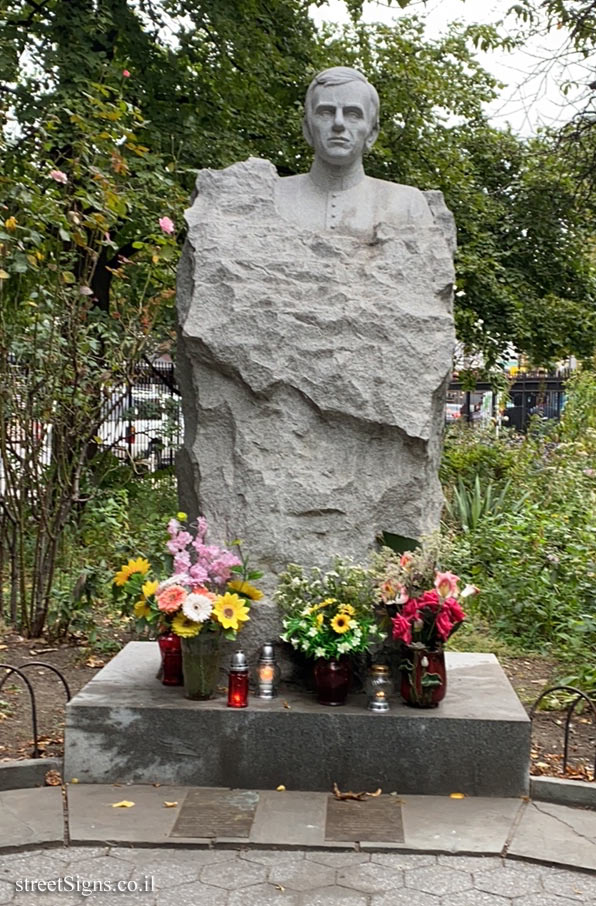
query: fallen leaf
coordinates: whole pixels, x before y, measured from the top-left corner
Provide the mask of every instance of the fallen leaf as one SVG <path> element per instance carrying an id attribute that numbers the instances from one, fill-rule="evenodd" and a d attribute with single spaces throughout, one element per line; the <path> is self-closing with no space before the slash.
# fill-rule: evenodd
<path id="1" fill-rule="evenodd" d="M 283 703 L 283 707 L 288 710 L 291 710 L 291 707 L 288 702 L 284 700 Z"/>
<path id="2" fill-rule="evenodd" d="M 0 649 L 3 650 L 7 650 L 8 648 L 8 646 L 3 644 L 0 644 Z"/>
<path id="3" fill-rule="evenodd" d="M 276 791 L 286 791 L 286 789 L 285 785 L 281 784 L 276 787 Z"/>
<path id="4" fill-rule="evenodd" d="M 50 770 L 46 772 L 44 779 L 46 785 L 51 786 L 58 786 L 62 784 L 62 778 L 60 773 L 56 770 Z"/>
<path id="5" fill-rule="evenodd" d="M 455 799 L 463 799 L 465 798 L 465 794 L 457 792 L 455 792 L 450 794 L 450 798 Z"/>
<path id="6" fill-rule="evenodd" d="M 166 808 L 173 808 L 178 806 L 178 801 L 164 801 L 163 803 L 163 807 Z"/>
<path id="7" fill-rule="evenodd" d="M 70 782 L 73 784 L 78 784 L 79 782 L 78 778 L 72 778 Z"/>
<path id="8" fill-rule="evenodd" d="M 98 658 L 94 656 L 92 656 L 86 660 L 85 663 L 86 666 L 92 668 L 101 668 L 105 666 L 105 661 Z"/>
<path id="9" fill-rule="evenodd" d="M 283 892 L 285 891 L 285 887 L 280 884 L 275 884 L 275 889 L 276 889 L 281 892 Z"/>
<path id="10" fill-rule="evenodd" d="M 375 798 L 381 795 L 383 789 L 379 788 L 373 793 L 364 791 L 356 793 L 351 791 L 343 792 L 340 791 L 336 783 L 334 781 L 333 788 L 333 792 L 336 799 L 344 801 L 349 800 L 364 801 L 368 798 Z"/>
<path id="11" fill-rule="evenodd" d="M 117 808 L 129 808 L 134 806 L 135 804 L 134 802 L 126 800 L 122 800 L 122 801 L 115 803 L 112 804 L 112 807 Z"/>
<path id="12" fill-rule="evenodd" d="M 156 782 L 152 784 L 153 787 L 158 788 L 162 785 L 160 784 L 162 783 Z"/>

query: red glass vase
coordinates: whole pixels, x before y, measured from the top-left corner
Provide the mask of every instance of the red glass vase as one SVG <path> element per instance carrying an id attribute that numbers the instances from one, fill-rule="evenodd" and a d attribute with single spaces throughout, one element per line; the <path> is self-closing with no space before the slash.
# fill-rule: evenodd
<path id="1" fill-rule="evenodd" d="M 351 678 L 351 670 L 349 660 L 343 656 L 338 659 L 333 659 L 318 658 L 314 666 L 314 676 L 317 698 L 320 704 L 332 706 L 344 705 L 347 697 Z"/>
<path id="2" fill-rule="evenodd" d="M 422 647 L 406 647 L 405 657 L 401 664 L 401 680 L 400 689 L 401 695 L 407 705 L 420 708 L 435 708 L 445 696 L 447 688 L 446 668 L 444 651 L 441 649 L 430 651 Z"/>
<path id="3" fill-rule="evenodd" d="M 170 632 L 162 635 L 158 639 L 158 643 L 161 655 L 161 680 L 162 684 L 170 686 L 179 686 L 183 685 L 182 655 L 180 637 Z"/>

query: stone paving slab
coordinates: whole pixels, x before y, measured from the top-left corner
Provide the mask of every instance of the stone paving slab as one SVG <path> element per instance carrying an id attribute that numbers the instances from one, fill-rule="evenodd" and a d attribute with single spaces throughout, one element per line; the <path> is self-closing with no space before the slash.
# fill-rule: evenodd
<path id="1" fill-rule="evenodd" d="M 129 842 L 139 844 L 167 844 L 171 842 L 170 836 L 189 788 L 179 786 L 127 785 L 99 785 L 69 784 L 68 789 L 68 801 L 70 840 L 74 844 Z M 177 836 L 176 843 L 190 842 L 205 845 L 210 843 L 209 839 L 194 838 L 190 841 Z M 113 808 L 113 804 L 124 800 L 134 802 L 134 806 L 127 808 Z M 165 807 L 164 802 L 178 802 L 177 807 Z"/>
<path id="2" fill-rule="evenodd" d="M 0 849 L 64 842 L 64 820 L 62 790 L 56 786 L 37 789 L 25 789 L 0 792 Z"/>
<path id="3" fill-rule="evenodd" d="M 499 854 L 503 851 L 514 823 L 523 804 L 521 799 L 470 798 L 456 799 L 444 797 L 402 796 L 402 809 L 406 848 L 414 850 L 425 850 L 433 852 Z"/>
<path id="4" fill-rule="evenodd" d="M 509 855 L 576 867 L 580 867 L 596 871 L 596 815 L 594 811 L 563 806 L 542 802 L 529 803 L 524 810 L 519 823 L 513 834 L 509 850 Z"/>
<path id="5" fill-rule="evenodd" d="M 281 792 L 264 791 L 259 794 L 259 800 L 253 825 L 250 835 L 250 842 L 257 844 L 270 844 L 275 842 L 279 845 L 320 846 L 324 844 L 326 812 L 326 795 L 319 793 L 307 793 L 287 791 Z"/>

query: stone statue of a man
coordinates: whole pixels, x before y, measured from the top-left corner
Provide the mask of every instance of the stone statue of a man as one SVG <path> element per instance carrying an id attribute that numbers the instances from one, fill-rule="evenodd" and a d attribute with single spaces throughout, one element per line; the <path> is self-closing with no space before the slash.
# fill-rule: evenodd
<path id="1" fill-rule="evenodd" d="M 443 497 L 437 477 L 443 428 L 445 392 L 451 369 L 454 338 L 452 311 L 453 223 L 439 192 L 429 193 L 365 176 L 362 159 L 378 137 L 378 94 L 360 73 L 338 66 L 315 77 L 306 97 L 304 135 L 314 149 L 314 162 L 308 174 L 280 178 L 270 161 L 251 159 L 219 171 L 200 171 L 196 199 L 187 214 L 188 236 L 178 276 L 179 349 L 178 370 L 184 406 L 185 444 L 179 460 L 179 485 L 182 509 L 206 515 L 214 541 L 242 538 L 253 561 L 266 572 L 265 591 L 273 591 L 277 576 L 289 562 L 327 566 L 337 554 L 365 562 L 380 533 L 390 532 L 416 538 L 438 526 Z M 275 632 L 262 601 L 247 631 L 265 637 Z"/>
<path id="2" fill-rule="evenodd" d="M 379 98 L 375 89 L 359 71 L 345 67 L 334 67 L 318 74 L 311 83 L 306 96 L 303 129 L 305 139 L 315 152 L 310 173 L 281 179 L 277 185 L 276 203 L 281 215 L 304 227 L 320 230 L 330 230 L 370 239 L 379 222 L 399 226 L 432 224 L 432 216 L 423 194 L 416 188 L 367 177 L 364 171 L 362 157 L 374 145 L 379 131 Z"/>

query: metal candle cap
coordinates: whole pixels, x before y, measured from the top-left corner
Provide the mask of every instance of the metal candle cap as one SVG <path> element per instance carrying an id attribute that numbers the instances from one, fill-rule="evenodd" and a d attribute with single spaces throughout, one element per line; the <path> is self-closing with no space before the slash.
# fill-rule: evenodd
<path id="1" fill-rule="evenodd" d="M 244 672 L 248 672 L 248 665 L 245 654 L 242 650 L 238 650 L 232 655 L 231 662 L 231 670 L 238 673 Z"/>
<path id="2" fill-rule="evenodd" d="M 260 661 L 269 661 L 273 662 L 275 659 L 274 647 L 272 642 L 266 642 L 263 646 L 260 656 Z"/>

